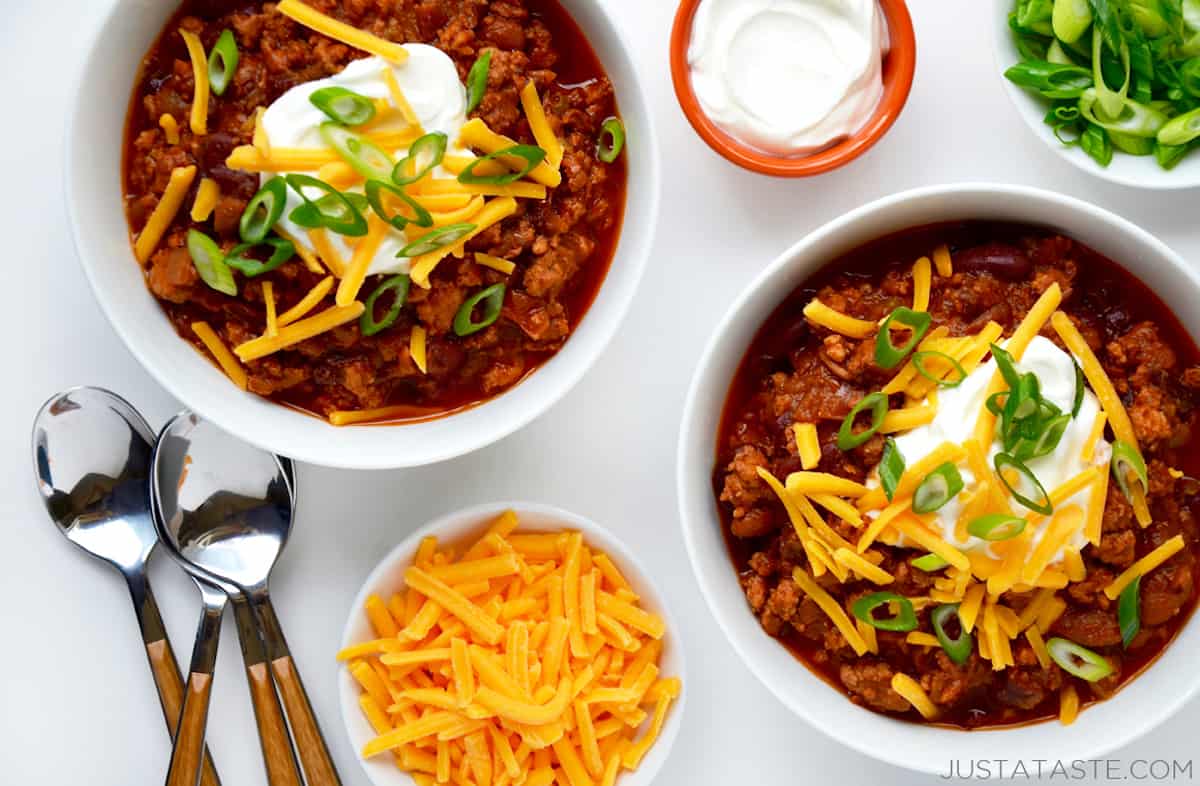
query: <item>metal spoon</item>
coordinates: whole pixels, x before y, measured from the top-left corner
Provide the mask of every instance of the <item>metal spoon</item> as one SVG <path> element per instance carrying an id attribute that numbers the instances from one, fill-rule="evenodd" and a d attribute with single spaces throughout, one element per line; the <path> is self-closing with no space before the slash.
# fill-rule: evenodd
<path id="1" fill-rule="evenodd" d="M 146 489 L 154 433 L 131 404 L 111 392 L 96 388 L 81 387 L 59 393 L 45 403 L 35 418 L 32 440 L 34 466 L 39 489 L 48 512 L 67 539 L 88 553 L 115 566 L 125 578 L 131 594 L 167 728 L 174 735 L 182 709 L 184 684 L 148 580 L 146 565 L 158 541 L 151 518 Z M 206 749 L 200 783 L 204 786 L 220 786 L 220 782 Z"/>
<path id="2" fill-rule="evenodd" d="M 178 556 L 190 564 L 189 571 L 200 573 L 227 588 L 235 588 L 255 610 L 309 786 L 337 786 L 341 783 L 268 594 L 269 575 L 289 536 L 295 506 L 295 477 L 291 462 L 241 442 L 187 411 L 170 421 L 161 434 L 152 459 L 155 504 L 178 546 Z"/>
<path id="3" fill-rule="evenodd" d="M 198 686 L 194 705 L 185 705 L 185 712 L 191 711 L 191 730 L 203 738 L 207 698 L 204 688 L 210 684 L 216 654 L 220 616 L 228 599 L 232 603 L 268 780 L 271 786 L 301 786 L 298 766 L 270 670 L 267 665 L 267 655 L 254 612 L 244 594 L 235 586 L 219 580 L 197 567 L 188 557 L 196 534 L 181 517 L 164 518 L 159 494 L 163 492 L 177 502 L 183 478 L 175 477 L 167 489 L 160 491 L 157 458 L 152 458 L 150 499 L 161 538 L 167 549 L 199 586 L 204 602 L 204 611 L 198 631 L 189 681 L 195 680 Z M 195 760 L 196 737 L 177 738 L 167 782 L 169 786 L 179 783 L 190 784 Z M 186 467 L 190 462 L 185 444 L 169 436 L 169 423 L 155 448 L 154 456 L 172 456 L 175 450 L 182 449 L 182 465 Z M 173 460 L 169 458 L 164 463 L 171 466 Z"/>

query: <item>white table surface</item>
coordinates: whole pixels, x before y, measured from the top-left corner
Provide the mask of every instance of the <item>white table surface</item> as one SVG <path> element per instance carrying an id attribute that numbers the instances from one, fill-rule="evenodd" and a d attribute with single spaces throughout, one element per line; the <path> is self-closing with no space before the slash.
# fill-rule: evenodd
<path id="1" fill-rule="evenodd" d="M 680 538 L 673 472 L 680 408 L 700 349 L 731 296 L 783 249 L 817 226 L 869 200 L 910 187 L 954 181 L 1002 181 L 1051 188 L 1096 202 L 1135 221 L 1187 256 L 1200 257 L 1196 193 L 1153 194 L 1110 185 L 1076 170 L 1034 138 L 1010 106 L 993 67 L 986 2 L 913 1 L 919 51 L 915 87 L 902 118 L 880 144 L 852 165 L 813 180 L 778 181 L 740 171 L 710 152 L 685 122 L 669 84 L 666 48 L 674 3 L 609 0 L 655 105 L 666 183 L 656 249 L 632 310 L 607 352 L 572 393 L 525 430 L 471 456 L 418 470 L 366 473 L 300 467 L 301 507 L 297 529 L 272 585 L 277 607 L 347 786 L 367 784 L 344 733 L 336 704 L 333 657 L 350 601 L 368 571 L 403 535 L 436 515 L 478 502 L 504 498 L 540 500 L 591 516 L 622 537 L 657 575 L 684 630 L 690 671 L 687 717 L 659 784 L 836 782 L 854 784 L 937 782 L 844 750 L 789 713 L 742 665 L 710 618 L 688 565 Z M 104 0 L 6 1 L 0 33 L 0 93 L 6 105 L 0 130 L 0 238 L 0 263 L 8 296 L 0 313 L 6 368 L 0 388 L 0 599 L 0 782 L 8 784 L 158 784 L 163 776 L 170 748 L 125 589 L 117 574 L 73 549 L 47 520 L 33 486 L 29 448 L 31 418 L 42 401 L 61 388 L 81 384 L 106 386 L 132 399 L 156 428 L 180 406 L 141 369 L 104 320 L 82 275 L 65 224 L 61 139 L 75 68 L 71 53 L 81 51 L 108 5 Z M 208 736 L 226 786 L 265 784 L 235 633 L 226 619 Z M 151 573 L 176 652 L 186 663 L 198 611 L 194 587 L 161 555 Z M 1191 758 L 1200 709 L 1194 701 L 1170 727 L 1114 755 L 1123 759 Z"/>

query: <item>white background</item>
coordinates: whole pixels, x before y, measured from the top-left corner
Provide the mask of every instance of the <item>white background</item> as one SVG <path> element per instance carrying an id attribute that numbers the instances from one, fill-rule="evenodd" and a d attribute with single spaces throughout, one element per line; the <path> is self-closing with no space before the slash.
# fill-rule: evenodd
<path id="1" fill-rule="evenodd" d="M 1157 194 L 1110 185 L 1073 168 L 1032 136 L 1005 97 L 992 60 L 988 4 L 977 0 L 913 0 L 919 53 L 915 85 L 905 112 L 890 133 L 864 157 L 835 173 L 804 181 L 778 181 L 741 171 L 709 151 L 685 122 L 670 86 L 666 48 L 674 7 L 668 0 L 607 0 L 656 108 L 666 187 L 656 246 L 638 297 L 610 348 L 573 393 L 524 431 L 469 457 L 417 470 L 365 474 L 302 466 L 299 524 L 273 584 L 277 607 L 347 786 L 367 784 L 344 734 L 336 705 L 334 654 L 351 599 L 368 571 L 404 534 L 441 513 L 491 499 L 522 498 L 555 504 L 595 519 L 623 538 L 656 574 L 683 628 L 691 672 L 687 713 L 678 742 L 658 782 L 662 786 L 757 783 L 937 783 L 844 750 L 790 714 L 745 670 L 710 618 L 689 568 L 679 535 L 673 471 L 680 408 L 700 348 L 731 297 L 778 253 L 818 225 L 874 198 L 911 187 L 953 181 L 1001 181 L 1043 186 L 1096 202 L 1140 224 L 1188 257 L 1200 257 L 1196 192 Z M 0 314 L 0 599 L 0 784 L 159 784 L 170 748 L 123 583 L 112 570 L 74 550 L 47 520 L 34 490 L 28 441 L 32 416 L 43 400 L 64 387 L 87 383 L 115 389 L 141 408 L 155 429 L 179 408 L 126 352 L 92 299 L 70 243 L 63 200 L 62 135 L 77 59 L 108 6 L 106 0 L 4 1 L 0 34 L 0 274 L 5 298 Z M 226 786 L 265 783 L 234 630 L 226 624 L 208 735 Z M 186 663 L 198 609 L 194 587 L 161 555 L 151 573 L 174 646 Z M 1200 705 L 1193 703 L 1168 727 L 1114 755 L 1124 759 L 1191 758 L 1200 721 Z"/>

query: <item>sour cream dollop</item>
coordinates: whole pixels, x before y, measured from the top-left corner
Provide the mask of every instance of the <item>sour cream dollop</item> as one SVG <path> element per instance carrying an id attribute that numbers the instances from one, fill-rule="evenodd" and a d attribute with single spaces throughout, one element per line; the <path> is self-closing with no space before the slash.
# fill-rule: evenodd
<path id="1" fill-rule="evenodd" d="M 991 360 L 971 372 L 960 386 L 939 391 L 937 413 L 933 421 L 894 438 L 907 466 L 912 465 L 946 442 L 961 444 L 971 437 L 978 415 L 984 406 L 985 393 L 996 367 L 995 361 Z M 1085 389 L 1079 413 L 1070 421 L 1055 450 L 1045 456 L 1028 460 L 1026 464 L 1048 493 L 1090 466 L 1082 460 L 1082 450 L 1100 409 L 1096 395 Z M 1071 413 L 1075 396 L 1075 370 L 1073 358 L 1045 337 L 1037 336 L 1031 341 L 1017 367 L 1021 371 L 1037 375 L 1042 396 L 1067 413 Z M 968 493 L 974 488 L 976 478 L 964 465 L 959 468 L 965 491 L 934 513 L 933 525 L 940 530 L 943 539 L 964 551 L 983 551 L 994 557 L 989 542 L 972 536 L 964 544 L 956 539 L 955 526 Z M 1081 531 L 1051 558 L 1050 564 L 1062 561 L 1064 549 L 1080 550 L 1087 542 Z M 1102 465 L 1108 463 L 1111 447 L 1101 439 L 1089 464 Z M 1086 518 L 1089 508 L 1089 489 L 1085 488 L 1064 503 L 1079 505 Z M 1043 537 L 1050 521 L 1048 517 L 1038 523 L 1033 542 L 1034 546 Z M 1002 447 L 994 441 L 988 452 L 989 461 Z M 1018 503 L 1013 502 L 1014 512 L 1021 516 L 1028 512 Z"/>
<path id="2" fill-rule="evenodd" d="M 702 0 L 694 17 L 688 56 L 693 88 L 705 113 L 725 132 L 748 145 L 776 155 L 795 156 L 813 153 L 861 129 L 874 112 L 882 96 L 882 58 L 886 47 L 886 30 L 875 0 Z"/>
<path id="3" fill-rule="evenodd" d="M 320 134 L 320 125 L 331 119 L 309 101 L 314 92 L 324 87 L 340 86 L 372 99 L 389 98 L 390 94 L 383 76 L 384 69 L 390 69 L 426 133 L 441 132 L 448 136 L 448 152 L 464 155 L 473 155 L 457 143 L 460 131 L 466 121 L 466 92 L 452 60 L 436 47 L 422 44 L 405 44 L 409 56 L 403 64 L 395 65 L 377 56 L 355 60 L 334 76 L 300 84 L 284 93 L 264 111 L 262 127 L 272 148 L 329 149 Z M 401 232 L 389 230 L 369 266 L 368 275 L 409 272 L 409 258 L 395 256 L 409 242 Z M 303 201 L 289 188 L 287 205 L 279 224 L 303 246 L 314 251 L 306 230 L 288 219 L 289 213 Z M 340 234 L 328 233 L 331 243 L 345 261 L 353 254 L 353 247 Z M 407 148 L 388 151 L 396 161 L 407 155 Z M 453 177 L 439 167 L 434 170 L 434 177 Z M 264 183 L 278 173 L 263 173 L 261 178 Z M 362 194 L 360 186 L 344 190 Z"/>

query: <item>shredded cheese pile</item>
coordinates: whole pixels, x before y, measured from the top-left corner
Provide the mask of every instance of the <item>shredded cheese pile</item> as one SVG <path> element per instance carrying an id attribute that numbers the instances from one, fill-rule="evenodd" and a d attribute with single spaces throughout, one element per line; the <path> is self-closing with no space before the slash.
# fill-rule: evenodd
<path id="1" fill-rule="evenodd" d="M 642 608 L 630 584 L 607 554 L 588 548 L 579 532 L 517 533 L 518 517 L 509 510 L 492 523 L 485 534 L 459 555 L 430 537 L 421 543 L 412 566 L 403 574 L 406 587 L 387 599 L 373 594 L 364 607 L 377 639 L 349 646 L 337 655 L 363 690 L 359 704 L 378 736 L 364 746 L 364 758 L 392 752 L 397 765 L 423 786 L 446 783 L 481 786 L 612 786 L 621 769 L 635 770 L 658 736 L 672 701 L 680 695 L 681 681 L 658 673 L 665 623 Z"/>
<path id="2" fill-rule="evenodd" d="M 926 597 L 907 598 L 916 610 L 943 603 L 956 603 L 962 628 L 976 635 L 978 652 L 996 671 L 1015 666 L 1011 642 L 1024 636 L 1044 668 L 1052 664 L 1043 638 L 1068 605 L 1057 593 L 1071 583 L 1087 578 L 1082 555 L 1068 544 L 1081 530 L 1090 544 L 1099 544 L 1110 466 L 1092 466 L 1048 492 L 1055 511 L 1047 524 L 1043 515 L 1026 510 L 1027 527 L 1017 538 L 991 544 L 1002 558 L 961 551 L 929 525 L 933 515 L 921 516 L 912 511 L 912 495 L 924 477 L 944 462 L 967 465 L 978 482 L 961 493 L 965 501 L 955 534 L 958 542 L 967 542 L 966 523 L 987 513 L 1015 513 L 1007 490 L 985 458 L 994 433 L 995 416 L 983 406 L 972 437 L 963 444 L 945 443 L 903 472 L 890 502 L 882 490 L 814 470 L 821 460 L 816 423 L 793 423 L 794 447 L 804 469 L 781 480 L 760 466 L 756 471 L 782 502 L 808 559 L 808 569 L 797 568 L 792 579 L 819 605 L 857 654 L 879 653 L 873 626 L 856 619 L 813 579 L 830 574 L 840 582 L 862 579 L 884 587 L 895 579 L 879 566 L 884 557 L 873 545 L 916 544 L 948 563 Z M 1058 309 L 1063 295 L 1056 283 L 1046 289 L 1016 329 L 1005 347 L 1017 360 L 1048 322 L 1077 359 L 1102 408 L 1084 448 L 1084 459 L 1089 462 L 1106 425 L 1136 450 L 1138 443 L 1126 411 L 1110 380 L 1069 317 Z M 926 363 L 923 367 L 935 380 L 923 377 L 910 359 L 881 390 L 888 395 L 905 394 L 907 406 L 887 413 L 880 433 L 904 431 L 932 421 L 937 412 L 936 379 L 945 379 L 953 367 Z M 944 327 L 930 331 L 918 348 L 943 352 L 959 362 L 967 374 L 979 366 L 1003 330 L 991 322 L 974 336 L 949 337 Z M 814 298 L 803 311 L 809 322 L 849 338 L 864 339 L 876 334 L 879 323 L 843 314 Z M 954 275 L 949 250 L 943 246 L 913 267 L 914 312 L 928 310 L 933 267 L 942 278 Z M 1103 590 L 1113 600 L 1128 584 L 1162 564 L 1184 546 L 1178 535 L 1138 561 Z M 936 717 L 937 709 L 917 680 L 897 673 L 891 687 L 926 718 Z M 1061 697 L 1063 724 L 1075 720 L 1079 699 L 1068 684 Z M 838 533 L 818 507 L 861 532 L 853 543 Z M 1151 522 L 1141 487 L 1135 484 L 1134 512 L 1143 527 Z M 910 645 L 940 647 L 936 637 L 918 630 L 906 634 Z M 1004 602 L 1006 593 L 1033 593 L 1033 599 L 1018 612 Z M 1089 488 L 1088 516 L 1066 500 Z M 999 370 L 988 387 L 988 395 L 1005 388 Z M 1045 523 L 1047 532 L 1034 546 L 1035 525 Z M 1050 565 L 1050 557 L 1065 548 L 1063 562 Z"/>
<path id="3" fill-rule="evenodd" d="M 359 297 L 371 258 L 386 232 L 403 232 L 408 243 L 437 228 L 458 223 L 472 223 L 476 228 L 459 241 L 412 259 L 410 275 L 414 285 L 429 289 L 432 272 L 447 257 L 463 258 L 466 242 L 518 211 L 517 199 L 546 200 L 548 190 L 560 185 L 563 148 L 553 131 L 534 83 L 528 80 L 521 91 L 520 100 L 536 143 L 546 151 L 546 159 L 528 174 L 528 179 L 506 184 L 461 184 L 457 179 L 435 178 L 432 172 L 402 189 L 433 215 L 433 228 L 410 226 L 396 231 L 370 212 L 366 237 L 351 239 L 352 258 L 342 259 L 323 228 L 308 233 L 315 255 L 277 226 L 276 233 L 291 241 L 310 272 L 331 274 L 293 304 L 277 304 L 272 293 L 266 297 L 269 310 L 279 309 L 279 316 L 264 326 L 263 335 L 229 350 L 216 329 L 207 325 L 197 333 L 225 373 L 245 390 L 246 370 L 240 365 L 267 356 L 359 318 L 364 306 Z M 364 181 L 334 150 L 272 148 L 263 130 L 261 106 L 256 113 L 252 143 L 234 149 L 225 163 L 229 168 L 252 172 L 308 172 L 341 190 Z M 402 67 L 409 56 L 403 46 L 342 23 L 296 0 L 281 0 L 275 10 L 312 30 Z M 384 69 L 391 99 L 377 101 L 377 117 L 360 130 L 381 148 L 393 150 L 413 142 L 424 132 L 390 69 Z M 163 196 L 135 241 L 135 256 L 144 264 L 149 260 L 179 212 L 196 174 L 194 165 L 174 170 Z M 206 134 L 210 95 L 204 49 L 196 34 L 180 29 L 192 63 L 195 86 L 189 125 L 194 136 Z M 480 118 L 465 123 L 458 142 L 486 155 L 516 145 L 516 141 L 491 130 Z M 220 196 L 216 183 L 205 178 L 197 192 L 189 216 L 200 222 L 209 217 Z M 419 371 L 427 373 L 427 334 L 417 325 L 410 338 L 410 354 Z M 499 159 L 477 166 L 476 174 L 495 174 L 524 167 L 524 159 Z M 511 261 L 476 254 L 475 262 L 509 276 L 515 268 Z M 169 143 L 181 142 L 176 118 L 163 114 L 159 122 Z M 476 158 L 447 155 L 441 166 L 458 175 Z M 330 419 L 335 425 L 362 421 L 357 412 L 331 412 Z M 372 420 L 404 415 L 407 407 L 372 409 Z M 333 290 L 335 304 L 312 316 L 308 316 Z M 402 210 L 406 207 L 397 201 L 389 207 Z"/>

